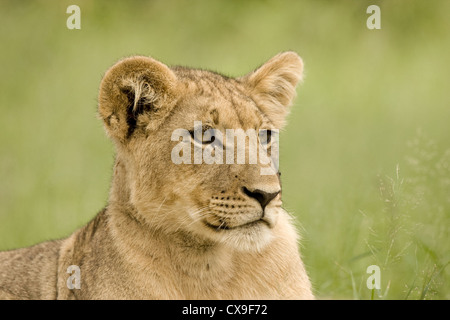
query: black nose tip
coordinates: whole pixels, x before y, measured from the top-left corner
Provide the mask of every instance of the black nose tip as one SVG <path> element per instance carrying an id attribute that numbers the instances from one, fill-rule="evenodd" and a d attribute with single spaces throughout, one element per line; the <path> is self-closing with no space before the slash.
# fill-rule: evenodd
<path id="1" fill-rule="evenodd" d="M 251 191 L 245 187 L 243 187 L 243 192 L 248 196 L 257 200 L 260 204 L 263 210 L 267 204 L 271 201 L 278 195 L 280 191 L 274 192 L 275 193 L 270 193 L 257 189 Z"/>

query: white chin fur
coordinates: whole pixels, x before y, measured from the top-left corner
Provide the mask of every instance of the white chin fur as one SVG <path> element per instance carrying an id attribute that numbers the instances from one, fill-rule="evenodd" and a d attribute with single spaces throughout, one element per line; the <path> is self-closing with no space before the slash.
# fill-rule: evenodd
<path id="1" fill-rule="evenodd" d="M 271 230 L 265 225 L 263 223 L 249 228 L 244 227 L 231 230 L 225 230 L 225 232 L 222 232 L 219 242 L 243 252 L 260 252 L 272 241 L 273 237 Z"/>
<path id="2" fill-rule="evenodd" d="M 273 230 L 273 226 L 277 223 L 278 209 L 274 209 L 270 214 L 271 220 L 267 219 L 269 216 L 265 217 L 267 221 L 247 226 L 246 225 L 232 229 L 224 230 L 213 230 L 208 228 L 201 220 L 197 219 L 197 221 L 189 223 L 186 225 L 187 229 L 186 230 L 202 237 L 227 246 L 230 248 L 243 252 L 260 252 L 274 239 Z M 270 228 L 268 224 L 272 225 Z M 178 225 L 184 225 L 182 223 Z"/>

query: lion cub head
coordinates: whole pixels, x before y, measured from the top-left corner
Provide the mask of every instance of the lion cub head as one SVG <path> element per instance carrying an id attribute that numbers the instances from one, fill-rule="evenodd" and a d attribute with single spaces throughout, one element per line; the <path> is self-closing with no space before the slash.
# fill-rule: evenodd
<path id="1" fill-rule="evenodd" d="M 276 142 L 272 133 L 282 128 L 292 100 L 295 95 L 295 88 L 302 76 L 302 60 L 295 52 L 286 52 L 277 55 L 256 70 L 240 78 L 231 78 L 209 71 L 179 67 L 170 67 L 149 57 L 137 56 L 121 60 L 107 71 L 101 83 L 99 97 L 99 115 L 103 120 L 107 133 L 116 145 L 117 153 L 115 175 L 109 203 L 121 205 L 151 228 L 168 234 L 183 233 L 206 243 L 223 243 L 241 250 L 261 250 L 270 241 L 281 210 L 281 188 L 278 169 L 272 161 L 250 160 L 256 149 L 266 151 L 272 160 Z M 239 144 L 237 134 L 233 137 L 228 133 L 256 133 L 255 137 L 247 134 Z M 213 161 L 205 161 L 204 155 L 210 155 Z"/>

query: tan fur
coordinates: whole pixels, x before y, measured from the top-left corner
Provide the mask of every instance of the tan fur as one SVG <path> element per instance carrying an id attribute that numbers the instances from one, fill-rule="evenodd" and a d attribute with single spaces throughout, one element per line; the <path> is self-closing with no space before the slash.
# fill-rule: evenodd
<path id="1" fill-rule="evenodd" d="M 289 215 L 281 207 L 281 188 L 278 174 L 260 175 L 261 164 L 176 164 L 171 161 L 171 151 L 178 142 L 170 140 L 172 132 L 179 128 L 192 129 L 196 120 L 222 131 L 226 129 L 281 129 L 302 75 L 302 61 L 295 52 L 285 52 L 274 57 L 255 71 L 241 78 L 229 78 L 209 71 L 167 66 L 149 57 L 132 57 L 121 60 L 106 72 L 100 86 L 98 111 L 108 134 L 116 146 L 117 152 L 108 206 L 89 223 L 66 239 L 39 244 L 33 247 L 0 253 L 0 298 L 5 299 L 312 299 L 311 286 L 299 254 L 298 237 Z M 67 268 L 72 265 L 79 266 L 81 271 L 81 289 L 69 289 Z M 251 193 L 245 193 L 245 189 L 277 194 L 264 208 Z"/>

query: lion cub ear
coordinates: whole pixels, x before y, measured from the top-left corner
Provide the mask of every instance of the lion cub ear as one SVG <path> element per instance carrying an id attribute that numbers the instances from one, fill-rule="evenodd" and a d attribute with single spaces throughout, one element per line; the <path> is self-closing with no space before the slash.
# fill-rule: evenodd
<path id="1" fill-rule="evenodd" d="M 302 78 L 303 72 L 303 62 L 296 52 L 284 52 L 275 56 L 268 61 L 256 70 L 245 76 L 239 79 L 247 86 L 251 95 L 261 110 L 273 123 L 279 129 L 284 126 L 286 116 L 289 112 L 289 108 L 296 93 L 296 86 Z"/>
<path id="2" fill-rule="evenodd" d="M 142 56 L 134 56 L 119 61 L 108 70 L 101 81 L 98 100 L 99 102 L 98 110 L 99 116 L 103 119 L 105 127 L 110 137 L 123 143 L 131 136 L 137 127 L 141 126 L 150 126 L 150 121 L 156 126 L 170 110 L 170 106 L 174 104 L 175 98 L 176 76 L 170 68 L 162 63 L 151 58 Z"/>

